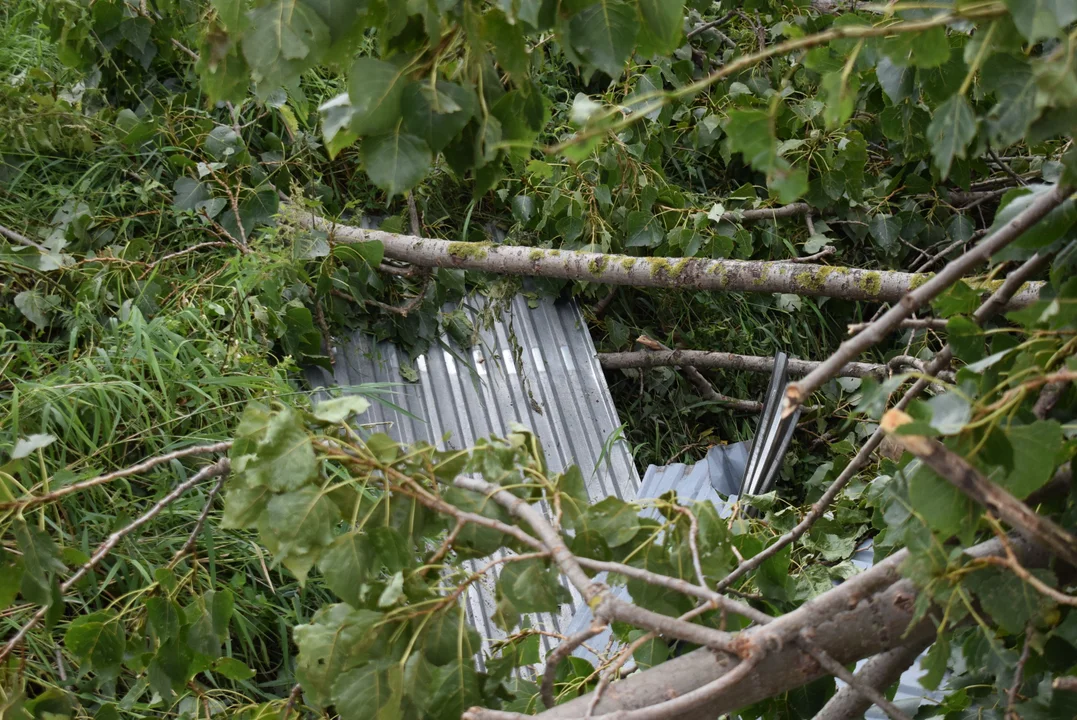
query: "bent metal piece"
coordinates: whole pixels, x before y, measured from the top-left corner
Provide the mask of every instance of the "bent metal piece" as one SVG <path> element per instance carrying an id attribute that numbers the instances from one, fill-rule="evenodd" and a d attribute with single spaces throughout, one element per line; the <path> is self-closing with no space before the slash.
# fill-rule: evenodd
<path id="1" fill-rule="evenodd" d="M 769 385 L 763 401 L 763 408 L 741 485 L 740 495 L 762 495 L 772 490 L 780 466 L 789 446 L 801 410 L 799 406 L 789 417 L 781 417 L 783 393 L 788 381 L 788 355 L 780 351 L 775 354 L 774 367 Z"/>

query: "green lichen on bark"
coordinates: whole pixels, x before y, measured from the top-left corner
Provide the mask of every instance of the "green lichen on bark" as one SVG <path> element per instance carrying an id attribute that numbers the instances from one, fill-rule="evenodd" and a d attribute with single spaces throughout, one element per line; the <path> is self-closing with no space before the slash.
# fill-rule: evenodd
<path id="1" fill-rule="evenodd" d="M 608 263 L 607 257 L 599 256 L 590 260 L 588 264 L 588 269 L 591 274 L 595 276 L 601 275 Z"/>
<path id="2" fill-rule="evenodd" d="M 490 247 L 490 243 L 451 242 L 448 247 L 448 252 L 452 257 L 463 259 L 484 260 L 488 255 L 488 251 Z"/>
<path id="3" fill-rule="evenodd" d="M 870 296 L 876 296 L 881 292 L 882 280 L 880 273 L 872 271 L 868 272 L 864 272 L 858 280 L 857 285 Z"/>
<path id="4" fill-rule="evenodd" d="M 805 271 L 795 274 L 793 278 L 798 287 L 815 292 L 821 292 L 825 289 L 828 278 L 832 275 L 841 275 L 849 273 L 846 268 L 827 266 L 822 266 L 810 271 Z"/>

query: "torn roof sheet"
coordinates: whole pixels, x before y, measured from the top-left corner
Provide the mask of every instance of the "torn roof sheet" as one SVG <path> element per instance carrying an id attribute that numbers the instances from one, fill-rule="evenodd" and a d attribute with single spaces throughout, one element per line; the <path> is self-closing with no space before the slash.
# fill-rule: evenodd
<path id="1" fill-rule="evenodd" d="M 514 422 L 527 427 L 540 438 L 551 472 L 561 471 L 574 464 L 580 467 L 592 503 L 612 495 L 631 502 L 636 496 L 640 481 L 626 443 L 618 439 L 620 423 L 584 319 L 575 303 L 541 299 L 533 309 L 522 294 L 513 298 L 510 309 L 487 329 L 480 329 L 478 344 L 466 349 L 443 335 L 442 345 L 415 359 L 418 382 L 406 382 L 401 368 L 412 363 L 392 342 L 374 343 L 369 336 L 356 331 L 337 352 L 333 375 L 318 367 L 307 370 L 312 387 L 338 386 L 343 389 L 366 383 L 395 383 L 386 399 L 407 413 L 374 401 L 362 420 L 372 432 L 383 432 L 402 442 L 426 441 L 445 449 L 464 449 L 491 435 L 507 436 Z M 489 650 L 488 639 L 504 636 L 491 620 L 495 609 L 493 581 L 487 577 L 483 592 L 469 593 L 467 605 L 468 618 L 484 637 L 484 650 Z M 566 604 L 560 617 L 542 615 L 536 620 L 547 630 L 558 632 L 567 624 L 573 604 Z M 464 311 L 478 328 L 483 299 L 477 297 L 464 305 Z M 549 650 L 554 641 L 544 636 L 544 649 Z M 580 597 L 570 588 L 575 602 Z"/>

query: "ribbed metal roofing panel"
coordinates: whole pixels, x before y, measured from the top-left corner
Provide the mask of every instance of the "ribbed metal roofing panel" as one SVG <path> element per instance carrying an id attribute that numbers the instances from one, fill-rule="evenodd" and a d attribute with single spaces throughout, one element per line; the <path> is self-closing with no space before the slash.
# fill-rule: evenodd
<path id="1" fill-rule="evenodd" d="M 530 429 L 540 438 L 551 471 L 558 472 L 575 463 L 580 468 L 593 503 L 611 495 L 627 500 L 635 499 L 640 482 L 625 441 L 608 442 L 621 426 L 584 319 L 575 303 L 541 299 L 532 308 L 522 294 L 512 300 L 510 309 L 488 328 L 480 328 L 478 344 L 470 348 L 462 348 L 447 337 L 413 362 L 420 378 L 415 383 L 405 381 L 400 368 L 407 360 L 392 342 L 374 343 L 371 337 L 356 331 L 337 352 L 333 375 L 317 367 L 307 371 L 312 386 L 346 388 L 367 383 L 395 383 L 386 399 L 411 415 L 375 402 L 361 420 L 370 432 L 383 432 L 403 442 L 426 441 L 448 450 L 472 447 L 479 438 L 508 435 L 514 422 Z M 484 637 L 484 650 L 489 650 L 488 639 L 504 636 L 491 620 L 494 610 L 493 580 L 486 579 L 480 592 L 468 592 L 466 607 L 469 619 Z M 579 596 L 572 588 L 573 603 L 562 606 L 559 616 L 539 615 L 531 623 L 557 633 L 565 627 Z M 478 328 L 483 299 L 471 299 L 462 308 Z M 547 652 L 556 640 L 542 638 Z"/>

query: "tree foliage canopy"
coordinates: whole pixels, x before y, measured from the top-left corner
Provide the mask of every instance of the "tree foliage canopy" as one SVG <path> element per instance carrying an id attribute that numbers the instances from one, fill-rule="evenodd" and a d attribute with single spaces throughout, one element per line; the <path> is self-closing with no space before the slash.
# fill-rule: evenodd
<path id="1" fill-rule="evenodd" d="M 894 677 L 834 684 L 848 663 L 921 661 L 923 686 L 941 690 L 917 716 L 1034 718 L 1077 716 L 1077 532 L 1071 458 L 1077 453 L 1077 2 L 1073 0 L 895 3 L 669 0 L 19 0 L 0 10 L 0 715 L 15 717 L 276 716 L 336 712 L 342 719 L 551 717 L 855 717 L 892 687 Z M 640 504 L 587 496 L 583 475 L 592 468 L 549 469 L 536 437 L 523 427 L 462 452 L 405 444 L 361 424 L 371 401 L 385 400 L 385 387 L 311 404 L 299 367 L 334 363 L 331 345 L 352 329 L 391 340 L 415 356 L 447 334 L 464 346 L 478 337 L 465 314 L 444 309 L 473 291 L 501 299 L 526 290 L 597 301 L 587 319 L 602 351 L 630 351 L 638 334 L 681 347 L 820 360 L 789 386 L 786 405 L 811 404 L 774 494 L 740 500 L 733 518 L 671 495 Z M 609 378 L 638 462 L 698 457 L 712 444 L 749 437 L 753 423 L 724 394 L 756 397 L 760 384 L 731 369 L 705 376 L 669 353 L 680 369 L 621 363 Z M 477 664 L 486 639 L 468 622 L 461 595 L 486 582 L 503 635 Z M 597 632 L 546 637 L 537 613 L 559 613 L 572 601 L 569 586 L 592 607 Z M 569 652 L 608 625 L 617 643 L 595 665 Z M 880 564 L 861 574 L 849 559 L 866 538 Z M 836 378 L 847 362 L 874 359 L 857 378 Z M 344 227 L 380 215 L 380 234 Z M 885 434 L 898 451 L 873 455 Z"/>

